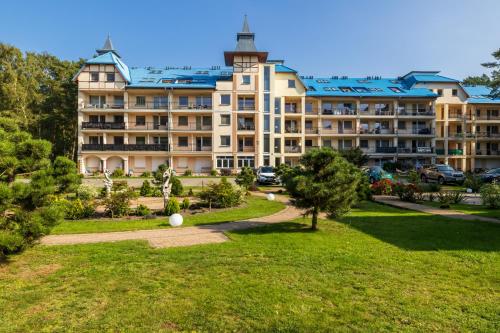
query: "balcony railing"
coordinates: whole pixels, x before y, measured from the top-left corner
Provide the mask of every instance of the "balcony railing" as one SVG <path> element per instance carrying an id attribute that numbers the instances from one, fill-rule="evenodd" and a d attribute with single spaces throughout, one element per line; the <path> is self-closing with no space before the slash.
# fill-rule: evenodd
<path id="1" fill-rule="evenodd" d="M 100 103 L 96 104 L 90 103 L 83 103 L 81 106 L 82 108 L 87 109 L 124 109 L 124 104 L 120 103 Z"/>
<path id="2" fill-rule="evenodd" d="M 181 125 L 177 123 L 178 124 L 173 123 L 175 124 L 171 124 L 170 129 L 172 131 L 209 131 L 213 129 L 213 125 L 205 125 L 197 123 L 189 123 L 186 125 Z"/>
<path id="3" fill-rule="evenodd" d="M 251 123 L 246 123 L 248 124 L 238 124 L 238 130 L 255 130 L 255 124 Z"/>
<path id="4" fill-rule="evenodd" d="M 255 147 L 253 146 L 243 146 L 239 145 L 238 148 L 238 152 L 255 152 Z"/>
<path id="5" fill-rule="evenodd" d="M 398 147 L 397 150 L 398 153 L 403 154 L 433 154 L 434 152 L 434 148 L 432 147 L 420 147 L 402 148 Z"/>
<path id="6" fill-rule="evenodd" d="M 376 109 L 368 108 L 370 109 L 366 109 L 360 110 L 359 115 L 362 116 L 370 115 L 381 116 L 392 116 L 394 115 L 394 111 L 390 109 L 389 110 L 381 109 Z"/>
<path id="7" fill-rule="evenodd" d="M 363 135 L 377 135 L 390 134 L 394 134 L 395 132 L 394 128 L 367 128 L 369 129 L 364 128 L 360 128 L 359 133 Z"/>
<path id="8" fill-rule="evenodd" d="M 452 132 L 448 134 L 449 137 L 456 138 L 475 138 L 476 136 L 476 134 L 468 132 L 467 133 L 461 132 Z"/>
<path id="9" fill-rule="evenodd" d="M 321 110 L 321 113 L 324 115 L 344 115 L 355 116 L 357 113 L 355 108 L 354 107 L 352 108 L 345 107 L 341 108 L 324 108 L 324 106 Z"/>
<path id="10" fill-rule="evenodd" d="M 356 134 L 356 130 L 351 128 L 350 129 L 346 128 L 338 128 L 328 127 L 324 127 L 320 130 L 322 134 Z"/>
<path id="11" fill-rule="evenodd" d="M 167 124 L 163 124 L 147 122 L 148 123 L 138 122 L 140 123 L 135 122 L 137 123 L 128 123 L 128 129 L 133 130 L 169 130 L 169 125 Z"/>
<path id="12" fill-rule="evenodd" d="M 410 129 L 398 129 L 397 132 L 400 135 L 433 135 L 434 133 L 433 129 L 429 128 L 414 128 Z"/>
<path id="13" fill-rule="evenodd" d="M 437 155 L 444 155 L 445 153 L 445 149 L 442 148 L 438 148 L 435 150 Z"/>
<path id="14" fill-rule="evenodd" d="M 129 103 L 128 106 L 129 109 L 149 109 L 164 110 L 168 110 L 169 108 L 169 103 L 167 102 L 147 102 L 143 103 Z"/>
<path id="15" fill-rule="evenodd" d="M 434 116 L 435 112 L 432 108 L 402 108 L 400 107 L 397 109 L 398 115 L 403 116 Z"/>
<path id="16" fill-rule="evenodd" d="M 185 103 L 171 102 L 170 105 L 170 109 L 173 110 L 212 110 L 213 108 L 212 103 L 203 102 L 199 103 Z"/>
<path id="17" fill-rule="evenodd" d="M 476 135 L 477 137 L 486 138 L 484 137 L 491 138 L 500 138 L 500 133 L 484 132 L 477 132 Z"/>
<path id="18" fill-rule="evenodd" d="M 82 144 L 82 150 L 87 151 L 91 150 L 96 151 L 168 151 L 168 144 Z"/>
<path id="19" fill-rule="evenodd" d="M 297 127 L 291 127 L 285 126 L 285 133 L 293 133 L 293 134 L 297 133 L 301 133 L 301 129 Z"/>
<path id="20" fill-rule="evenodd" d="M 475 119 L 478 120 L 489 120 L 500 121 L 500 115 L 494 116 L 496 115 L 482 115 L 480 116 L 476 116 Z"/>
<path id="21" fill-rule="evenodd" d="M 392 154 L 393 154 L 397 152 L 397 147 L 376 147 L 375 149 L 375 153 Z"/>
<path id="22" fill-rule="evenodd" d="M 319 148 L 319 146 L 305 146 L 305 150 L 306 152 L 314 149 Z"/>
<path id="23" fill-rule="evenodd" d="M 84 129 L 114 129 L 121 130 L 125 129 L 125 123 L 123 122 L 82 122 L 81 126 L 83 130 Z"/>
<path id="24" fill-rule="evenodd" d="M 500 156 L 500 150 L 491 150 L 483 149 L 481 150 L 476 150 L 476 155 L 487 156 Z"/>
<path id="25" fill-rule="evenodd" d="M 448 155 L 463 155 L 463 150 L 461 149 L 449 149 L 448 151 Z"/>
<path id="26" fill-rule="evenodd" d="M 319 128 L 311 127 L 305 127 L 305 133 L 308 134 L 318 134 L 319 132 Z"/>
<path id="27" fill-rule="evenodd" d="M 206 151 L 210 151 L 212 150 L 212 146 L 210 145 L 195 145 L 189 144 L 187 145 L 172 145 L 171 149 L 175 152 L 176 151 L 190 151 L 197 152 Z"/>
<path id="28" fill-rule="evenodd" d="M 253 104 L 245 104 L 239 103 L 238 106 L 238 111 L 255 111 L 256 109 L 255 105 Z"/>
<path id="29" fill-rule="evenodd" d="M 285 146 L 284 149 L 285 153 L 301 153 L 301 147 L 299 146 Z"/>

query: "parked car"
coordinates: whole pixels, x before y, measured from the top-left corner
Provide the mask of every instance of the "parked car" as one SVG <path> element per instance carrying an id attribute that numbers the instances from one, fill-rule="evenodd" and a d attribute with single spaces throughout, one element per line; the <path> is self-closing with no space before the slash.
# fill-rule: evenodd
<path id="1" fill-rule="evenodd" d="M 371 166 L 373 167 L 368 167 L 364 169 L 365 172 L 369 178 L 369 182 L 372 183 L 385 179 L 393 180 L 393 175 L 390 173 L 384 170 L 382 167 L 378 166 Z"/>
<path id="2" fill-rule="evenodd" d="M 479 176 L 483 182 L 491 183 L 492 181 L 500 182 L 500 168 L 494 168 L 480 174 Z"/>
<path id="3" fill-rule="evenodd" d="M 436 165 L 424 166 L 419 170 L 420 178 L 422 182 L 436 181 L 440 184 L 450 183 L 461 184 L 465 181 L 465 177 L 463 172 L 454 170 L 451 166 L 443 164 L 434 164 Z"/>
<path id="4" fill-rule="evenodd" d="M 264 185 L 270 185 L 278 183 L 277 180 L 276 175 L 274 171 L 274 168 L 270 166 L 262 166 L 257 169 L 257 180 L 258 184 Z"/>

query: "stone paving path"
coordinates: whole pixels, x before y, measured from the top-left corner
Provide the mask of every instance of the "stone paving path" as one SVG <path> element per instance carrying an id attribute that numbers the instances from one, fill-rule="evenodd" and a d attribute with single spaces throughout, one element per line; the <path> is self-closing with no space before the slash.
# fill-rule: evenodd
<path id="1" fill-rule="evenodd" d="M 500 220 L 495 218 L 485 217 L 469 214 L 453 210 L 436 208 L 414 203 L 400 201 L 398 197 L 390 196 L 374 196 L 374 200 L 381 203 L 400 208 L 418 211 L 436 215 L 439 215 L 447 217 L 471 221 L 476 220 L 495 223 L 500 223 Z"/>
<path id="2" fill-rule="evenodd" d="M 287 197 L 276 195 L 276 199 L 287 204 L 286 208 L 272 215 L 240 221 L 229 222 L 217 224 L 186 227 L 161 229 L 99 233 L 81 234 L 51 235 L 41 238 L 41 244 L 46 245 L 62 245 L 81 244 L 122 241 L 125 240 L 147 240 L 152 247 L 160 248 L 184 246 L 212 243 L 221 243 L 230 239 L 223 232 L 251 228 L 266 224 L 283 222 L 291 220 L 301 216 L 302 212 L 289 204 Z"/>

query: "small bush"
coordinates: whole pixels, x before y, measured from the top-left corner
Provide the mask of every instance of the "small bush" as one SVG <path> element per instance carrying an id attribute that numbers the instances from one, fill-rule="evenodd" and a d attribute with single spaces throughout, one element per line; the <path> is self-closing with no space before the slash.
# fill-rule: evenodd
<path id="1" fill-rule="evenodd" d="M 420 178 L 417 172 L 418 171 L 412 170 L 411 169 L 408 173 L 408 178 L 407 176 L 408 182 L 416 184 L 420 182 Z"/>
<path id="2" fill-rule="evenodd" d="M 136 194 L 130 187 L 125 190 L 111 193 L 110 197 L 105 199 L 104 203 L 106 208 L 106 213 L 112 217 L 119 217 L 128 215 L 130 212 L 130 200 L 136 197 Z"/>
<path id="3" fill-rule="evenodd" d="M 192 188 L 190 188 L 188 192 L 188 196 L 192 196 L 190 197 L 194 196 L 194 193 Z"/>
<path id="4" fill-rule="evenodd" d="M 439 192 L 441 189 L 441 185 L 440 185 L 437 183 L 419 183 L 418 185 L 419 189 L 423 192 Z"/>
<path id="5" fill-rule="evenodd" d="M 74 200 L 64 200 L 62 201 L 64 208 L 64 216 L 66 219 L 75 220 L 85 218 L 89 218 L 95 214 L 95 207 L 93 202 L 88 200 L 82 200 L 78 198 Z"/>
<path id="6" fill-rule="evenodd" d="M 140 216 L 147 216 L 151 214 L 151 210 L 146 206 L 141 204 L 137 206 L 135 210 L 135 215 Z"/>
<path id="7" fill-rule="evenodd" d="M 181 209 L 185 211 L 186 210 L 188 209 L 190 205 L 190 201 L 188 197 L 184 198 L 180 206 Z"/>
<path id="8" fill-rule="evenodd" d="M 113 177 L 124 177 L 125 174 L 123 169 L 119 168 L 118 168 L 114 170 L 111 175 Z"/>
<path id="9" fill-rule="evenodd" d="M 82 200 L 90 200 L 95 199 L 98 195 L 98 194 L 95 188 L 91 186 L 87 185 L 81 185 L 77 188 L 76 193 L 76 197 Z"/>
<path id="10" fill-rule="evenodd" d="M 450 195 L 452 203 L 457 204 L 459 204 L 463 202 L 465 198 L 465 195 L 462 193 L 458 191 L 449 191 L 451 192 Z"/>
<path id="11" fill-rule="evenodd" d="M 191 176 L 192 174 L 192 170 L 188 169 L 186 170 L 185 171 L 183 175 L 186 176 Z"/>
<path id="12" fill-rule="evenodd" d="M 217 174 L 218 174 L 216 169 L 212 169 L 210 172 L 210 175 L 213 176 L 217 176 Z"/>
<path id="13" fill-rule="evenodd" d="M 370 188 L 370 185 L 369 180 L 367 175 L 363 174 L 362 177 L 361 181 L 359 182 L 356 190 L 358 203 L 365 200 L 371 200 L 372 198 L 372 192 Z"/>
<path id="14" fill-rule="evenodd" d="M 164 212 L 165 212 L 165 215 L 169 216 L 173 214 L 181 212 L 180 211 L 180 206 L 178 201 L 177 198 L 171 196 L 167 202 Z"/>
<path id="15" fill-rule="evenodd" d="M 149 171 L 144 171 L 140 176 L 140 177 L 145 178 L 150 178 L 152 177 L 152 173 Z"/>
<path id="16" fill-rule="evenodd" d="M 151 193 L 152 198 L 153 197 L 162 197 L 163 195 L 161 189 L 157 187 L 154 187 Z"/>
<path id="17" fill-rule="evenodd" d="M 483 184 L 483 183 L 482 179 L 478 176 L 477 176 L 470 174 L 468 174 L 464 182 L 464 186 L 467 188 L 469 188 L 475 193 L 479 192 Z"/>
<path id="18" fill-rule="evenodd" d="M 126 180 L 121 180 L 123 181 L 114 181 L 112 187 L 112 192 L 123 191 L 127 189 L 128 188 L 128 184 Z"/>
<path id="19" fill-rule="evenodd" d="M 206 189 L 202 190 L 199 194 L 201 201 L 200 203 L 205 206 L 211 207 L 222 208 L 234 207 L 238 205 L 242 202 L 242 192 L 240 189 L 228 182 L 227 178 L 223 177 L 219 183 L 214 183 L 212 182 L 208 184 Z"/>
<path id="20" fill-rule="evenodd" d="M 140 195 L 143 196 L 147 197 L 152 195 L 153 189 L 153 188 L 148 180 L 144 180 L 142 185 L 140 189 Z"/>
<path id="21" fill-rule="evenodd" d="M 388 161 L 383 164 L 383 169 L 388 172 L 391 173 L 395 173 L 399 168 L 399 170 L 402 169 L 402 166 L 400 162 L 396 162 Z"/>
<path id="22" fill-rule="evenodd" d="M 391 195 L 392 193 L 393 182 L 388 179 L 383 179 L 379 181 L 372 184 L 370 188 L 371 188 L 373 194 L 376 195 Z"/>
<path id="23" fill-rule="evenodd" d="M 500 185 L 495 183 L 491 183 L 493 184 L 487 184 L 481 187 L 480 192 L 481 197 L 483 205 L 487 206 L 487 207 L 492 209 L 496 209 L 500 208 Z"/>
<path id="24" fill-rule="evenodd" d="M 15 253 L 20 251 L 24 248 L 25 244 L 23 237 L 19 234 L 12 231 L 6 230 L 0 230 L 0 260 L 7 256 L 7 255 Z"/>
<path id="25" fill-rule="evenodd" d="M 440 204 L 440 208 L 446 209 L 451 207 L 450 206 L 450 205 L 453 201 L 454 194 L 449 191 L 445 192 L 439 192 L 437 195 L 438 201 Z"/>
<path id="26" fill-rule="evenodd" d="M 253 171 L 250 167 L 245 166 L 241 169 L 240 173 L 236 176 L 236 183 L 242 187 L 247 191 L 248 191 L 251 185 L 254 184 L 255 179 L 255 175 Z"/>
<path id="27" fill-rule="evenodd" d="M 233 171 L 231 170 L 233 169 L 225 168 L 224 169 L 220 169 L 220 175 L 223 176 L 231 176 Z"/>
<path id="28" fill-rule="evenodd" d="M 414 184 L 411 183 L 407 184 L 403 184 L 399 183 L 394 186 L 394 192 L 402 201 L 411 202 L 417 202 L 418 199 L 421 199 L 421 196 L 418 194 L 421 194 L 421 190 Z"/>
<path id="29" fill-rule="evenodd" d="M 171 179 L 171 183 L 172 185 L 171 190 L 171 194 L 178 196 L 182 195 L 183 191 L 183 186 L 179 178 L 174 176 Z"/>

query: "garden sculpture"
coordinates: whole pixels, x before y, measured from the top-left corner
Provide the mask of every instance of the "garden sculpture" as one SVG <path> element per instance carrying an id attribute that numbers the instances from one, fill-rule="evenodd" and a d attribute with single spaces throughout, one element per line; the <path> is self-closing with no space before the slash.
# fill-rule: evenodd
<path id="1" fill-rule="evenodd" d="M 171 179 L 173 171 L 170 167 L 163 173 L 163 183 L 162 190 L 164 201 L 164 207 L 166 207 L 168 201 L 170 196 L 172 186 Z"/>
<path id="2" fill-rule="evenodd" d="M 113 184 L 113 180 L 111 178 L 111 174 L 110 170 L 106 169 L 104 172 L 105 179 L 104 181 L 104 185 L 106 189 L 106 196 L 109 197 L 110 195 Z"/>

